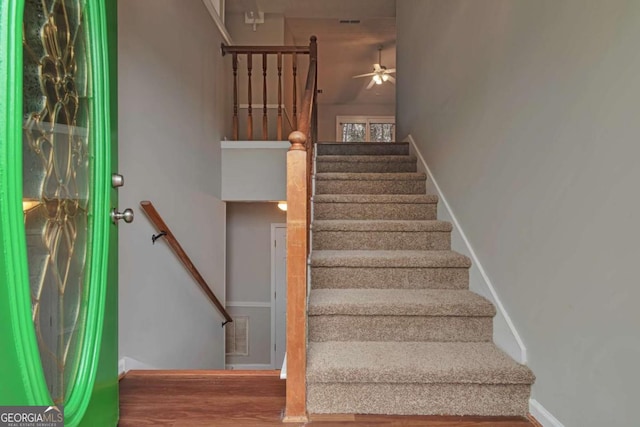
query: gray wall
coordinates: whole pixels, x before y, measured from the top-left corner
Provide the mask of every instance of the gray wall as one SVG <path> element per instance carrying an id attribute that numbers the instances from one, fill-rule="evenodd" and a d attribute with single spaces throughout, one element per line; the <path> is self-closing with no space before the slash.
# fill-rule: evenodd
<path id="1" fill-rule="evenodd" d="M 120 171 L 125 177 L 126 184 L 120 191 L 120 208 L 132 207 L 136 213 L 135 223 L 120 225 L 120 314 L 120 357 L 128 357 L 158 369 L 208 369 L 224 367 L 224 342 L 220 316 L 162 240 L 152 246 L 150 238 L 155 229 L 139 208 L 140 200 L 151 200 L 213 290 L 224 301 L 225 204 L 220 201 L 220 146 L 225 76 L 218 47 L 222 40 L 201 0 L 128 0 L 119 2 L 119 111 Z"/>
<path id="2" fill-rule="evenodd" d="M 640 97 L 640 1 L 519 0 L 404 0 L 397 2 L 398 54 L 398 136 L 413 135 L 527 346 L 531 366 L 537 377 L 532 396 L 567 426 L 625 426 L 636 425 L 640 351 L 640 311 L 636 308 L 640 295 L 636 265 L 640 257 L 637 213 L 640 208 L 637 185 L 640 181 L 638 108 Z"/>
<path id="3" fill-rule="evenodd" d="M 287 141 L 224 141 L 222 151 L 222 201 L 277 201 L 286 200 L 286 154 L 291 144 Z"/>
<path id="4" fill-rule="evenodd" d="M 236 303 L 271 303 L 271 248 L 273 243 L 271 239 L 271 223 L 286 223 L 286 213 L 280 210 L 275 203 L 227 203 L 227 300 Z M 271 330 L 270 305 L 265 307 L 246 307 L 239 305 L 232 308 L 234 315 L 250 316 L 250 356 L 227 356 L 227 364 L 270 364 L 270 350 Z"/>

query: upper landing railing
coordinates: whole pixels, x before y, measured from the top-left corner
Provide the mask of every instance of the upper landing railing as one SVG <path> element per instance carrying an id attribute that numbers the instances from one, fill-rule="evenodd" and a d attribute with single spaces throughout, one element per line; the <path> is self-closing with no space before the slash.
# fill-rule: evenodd
<path id="1" fill-rule="evenodd" d="M 255 139 L 254 120 L 262 115 L 262 129 L 258 136 L 263 140 L 269 140 L 269 123 L 268 110 L 274 105 L 267 102 L 270 97 L 277 103 L 276 132 L 276 140 L 283 140 L 283 134 L 285 130 L 285 113 L 286 123 L 292 131 L 298 129 L 298 123 L 300 118 L 298 105 L 301 101 L 298 86 L 299 69 L 301 65 L 301 57 L 308 58 L 311 64 L 312 52 L 316 44 L 313 37 L 308 46 L 230 46 L 222 45 L 222 55 L 230 54 L 232 58 L 233 82 L 233 110 L 232 139 L 237 141 L 240 137 L 240 119 L 246 120 L 246 139 L 251 140 Z M 258 93 L 262 89 L 261 102 L 256 103 L 254 98 Z M 269 63 L 275 64 L 275 72 L 269 69 Z M 241 116 L 240 111 L 246 107 L 246 115 Z M 240 66 L 242 59 L 247 65 Z M 285 107 L 289 107 L 290 111 L 285 111 Z M 240 104 L 246 99 L 245 105 Z M 256 79 L 260 74 L 262 78 Z"/>

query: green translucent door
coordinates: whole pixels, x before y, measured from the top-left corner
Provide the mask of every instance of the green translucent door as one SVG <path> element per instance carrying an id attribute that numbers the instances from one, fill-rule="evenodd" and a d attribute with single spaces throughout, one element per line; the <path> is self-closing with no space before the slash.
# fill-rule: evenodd
<path id="1" fill-rule="evenodd" d="M 117 191 L 111 185 L 111 175 L 116 171 L 117 147 L 115 123 L 115 1 L 108 5 L 102 0 L 2 0 L 0 11 L 0 132 L 0 346 L 0 405 L 63 405 L 65 412 L 65 425 L 116 425 L 118 411 L 117 374 L 117 228 L 110 220 L 110 213 L 117 205 Z"/>

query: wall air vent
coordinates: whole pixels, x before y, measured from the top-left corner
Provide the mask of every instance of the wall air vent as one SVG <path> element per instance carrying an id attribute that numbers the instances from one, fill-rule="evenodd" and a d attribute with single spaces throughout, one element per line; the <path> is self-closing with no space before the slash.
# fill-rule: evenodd
<path id="1" fill-rule="evenodd" d="M 342 19 L 338 22 L 341 24 L 360 24 L 361 21 L 357 19 Z"/>
<path id="2" fill-rule="evenodd" d="M 233 322 L 225 324 L 225 332 L 226 356 L 249 356 L 249 316 L 237 316 L 239 317 L 234 317 Z"/>

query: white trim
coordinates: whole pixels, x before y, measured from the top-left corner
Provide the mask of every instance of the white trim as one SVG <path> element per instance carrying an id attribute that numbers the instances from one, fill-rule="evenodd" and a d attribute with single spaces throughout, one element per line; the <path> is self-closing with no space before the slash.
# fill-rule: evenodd
<path id="1" fill-rule="evenodd" d="M 274 368 L 269 364 L 226 364 L 225 367 L 228 370 L 274 370 Z"/>
<path id="2" fill-rule="evenodd" d="M 276 352 L 275 348 L 276 340 L 276 280 L 275 274 L 276 270 L 276 262 L 275 258 L 276 254 L 275 245 L 270 244 L 271 278 L 271 336 L 270 359 L 272 367 L 276 369 Z M 287 226 L 286 223 L 270 223 L 270 242 L 275 242 L 276 238 L 276 228 L 283 228 L 286 230 Z M 286 351 L 285 353 L 285 361 L 286 359 Z"/>
<path id="3" fill-rule="evenodd" d="M 221 339 L 222 343 L 222 358 L 218 362 L 224 363 L 226 360 L 226 331 L 223 330 Z M 227 216 L 227 204 L 225 201 L 224 206 L 224 226 L 222 231 L 223 237 L 223 242 L 227 242 L 227 224 L 226 220 Z M 226 266 L 227 259 L 227 255 L 226 244 L 223 247 L 223 265 Z M 223 286 L 221 292 L 222 296 L 222 300 L 226 305 L 226 286 Z M 226 268 L 222 268 L 222 284 L 226 284 Z"/>
<path id="4" fill-rule="evenodd" d="M 124 374 L 131 370 L 157 370 L 157 368 L 145 363 L 126 356 L 119 359 L 118 365 L 118 369 L 119 375 Z"/>
<path id="5" fill-rule="evenodd" d="M 259 308 L 271 308 L 271 303 L 269 302 L 253 301 L 227 301 L 226 304 L 227 307 L 238 307 Z"/>
<path id="6" fill-rule="evenodd" d="M 224 140 L 220 142 L 222 149 L 284 149 L 282 148 L 290 149 L 290 141 L 234 141 Z"/>
<path id="7" fill-rule="evenodd" d="M 547 410 L 535 399 L 530 399 L 529 404 L 529 411 L 532 416 L 544 427 L 564 427 L 564 425 Z"/>
<path id="8" fill-rule="evenodd" d="M 479 260 L 477 256 L 437 182 L 415 142 L 412 135 L 408 135 L 405 141 L 409 142 L 415 154 L 418 158 L 428 176 L 428 180 L 435 189 L 441 203 L 445 209 L 444 216 L 448 216 L 454 227 L 452 234 L 452 243 L 455 232 L 457 233 L 463 242 L 464 247 L 457 249 L 466 254 L 472 259 L 472 265 L 471 269 L 477 269 L 483 281 L 482 285 L 488 290 L 500 316 L 494 317 L 494 325 L 498 323 L 502 319 L 506 324 L 511 336 L 496 335 L 496 328 L 494 327 L 494 342 L 512 357 L 523 364 L 527 362 L 527 354 L 525 345 L 515 327 L 499 297 L 491 281 Z"/>
<path id="9" fill-rule="evenodd" d="M 226 28 L 222 18 L 217 12 L 214 4 L 214 0 L 203 0 L 204 4 L 220 33 L 224 41 L 228 45 L 232 45 L 234 44 L 230 35 Z"/>
<path id="10" fill-rule="evenodd" d="M 280 377 L 280 379 L 284 379 L 285 381 L 287 378 L 287 354 L 285 351 L 285 355 L 283 360 L 283 364 L 281 368 Z"/>

